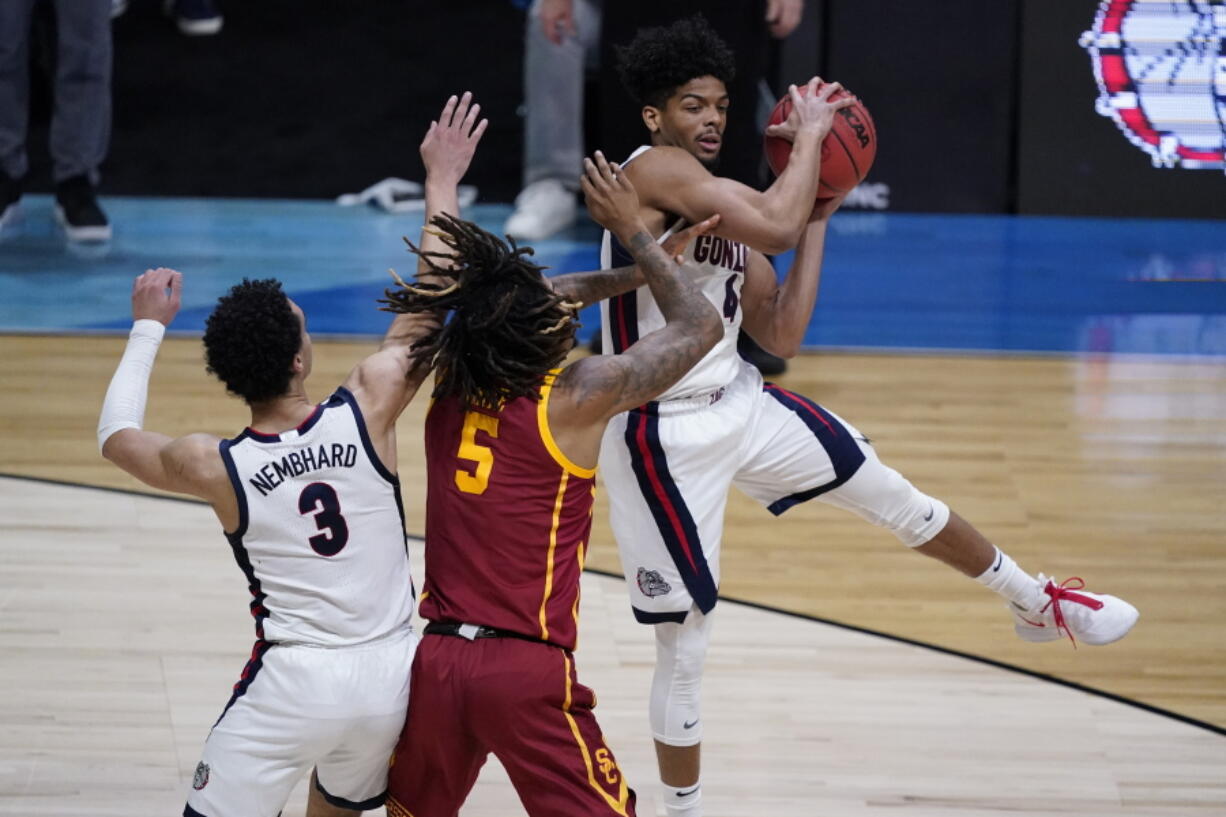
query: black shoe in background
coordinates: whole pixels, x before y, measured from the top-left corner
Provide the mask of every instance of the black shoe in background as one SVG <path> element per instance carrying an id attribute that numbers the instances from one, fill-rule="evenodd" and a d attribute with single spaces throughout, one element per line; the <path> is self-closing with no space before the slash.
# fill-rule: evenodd
<path id="1" fill-rule="evenodd" d="M 56 216 L 70 241 L 79 242 L 103 242 L 111 239 L 112 231 L 108 219 L 98 204 L 94 187 L 86 175 L 81 175 L 56 183 Z"/>
<path id="2" fill-rule="evenodd" d="M 17 220 L 20 200 L 22 193 L 22 185 L 20 181 L 12 178 L 0 170 L 0 231 Z"/>
<path id="3" fill-rule="evenodd" d="M 753 365 L 765 376 L 775 376 L 787 371 L 787 361 L 764 350 L 748 335 L 742 331 L 738 338 L 738 351 L 742 357 Z"/>

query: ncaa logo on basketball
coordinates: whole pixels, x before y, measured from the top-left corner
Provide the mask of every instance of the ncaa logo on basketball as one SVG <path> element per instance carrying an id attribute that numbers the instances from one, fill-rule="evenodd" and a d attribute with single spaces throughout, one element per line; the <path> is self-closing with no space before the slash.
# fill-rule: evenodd
<path id="1" fill-rule="evenodd" d="M 853 132 L 861 148 L 867 148 L 870 142 L 870 138 L 867 127 L 863 121 L 852 108 L 845 108 L 838 111 L 838 115 L 845 119 L 848 125 Z"/>
<path id="2" fill-rule="evenodd" d="M 1226 168 L 1226 4 L 1221 0 L 1188 0 L 1179 3 L 1150 0 L 1102 0 L 1092 29 L 1083 33 L 1078 43 L 1089 52 L 1099 90 L 1096 112 L 1112 118 L 1128 140 L 1149 155 L 1154 167 L 1200 169 Z"/>
<path id="3" fill-rule="evenodd" d="M 201 760 L 196 767 L 192 783 L 193 790 L 201 790 L 208 784 L 210 775 L 210 766 Z"/>
<path id="4" fill-rule="evenodd" d="M 637 584 L 642 594 L 650 598 L 665 595 L 671 591 L 671 585 L 663 578 L 659 572 L 640 567 L 637 572 Z"/>

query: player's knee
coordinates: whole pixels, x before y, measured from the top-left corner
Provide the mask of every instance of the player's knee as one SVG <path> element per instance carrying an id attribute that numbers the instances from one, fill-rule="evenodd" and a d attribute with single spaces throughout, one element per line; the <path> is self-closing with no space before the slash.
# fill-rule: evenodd
<path id="1" fill-rule="evenodd" d="M 937 535 L 947 524 L 950 511 L 945 503 L 918 490 L 897 471 L 885 465 L 874 456 L 866 460 L 854 477 L 845 484 L 835 499 L 835 504 L 841 504 L 872 523 L 889 530 L 910 548 L 925 544 Z"/>
<path id="2" fill-rule="evenodd" d="M 649 714 L 655 739 L 667 745 L 682 746 L 692 745 L 701 741 L 700 699 L 702 674 L 710 633 L 710 618 L 693 610 L 684 624 L 667 623 L 656 626 L 657 662 L 653 680 Z"/>
<path id="3" fill-rule="evenodd" d="M 910 495 L 899 510 L 890 529 L 906 546 L 914 548 L 930 542 L 948 523 L 950 512 L 948 506 L 940 500 L 925 494 L 912 487 Z"/>

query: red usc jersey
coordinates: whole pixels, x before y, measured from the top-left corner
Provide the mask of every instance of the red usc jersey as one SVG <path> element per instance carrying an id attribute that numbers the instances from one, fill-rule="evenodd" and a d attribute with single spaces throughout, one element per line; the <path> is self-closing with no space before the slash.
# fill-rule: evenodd
<path id="1" fill-rule="evenodd" d="M 427 415 L 425 432 L 428 481 L 425 548 L 426 574 L 420 605 L 421 616 L 432 621 L 477 624 L 511 631 L 573 649 L 576 643 L 580 577 L 591 530 L 596 471 L 575 466 L 557 447 L 548 426 L 547 406 L 556 370 L 542 384 L 540 401 L 518 397 L 497 410 L 465 409 L 455 397 L 437 399 Z"/>

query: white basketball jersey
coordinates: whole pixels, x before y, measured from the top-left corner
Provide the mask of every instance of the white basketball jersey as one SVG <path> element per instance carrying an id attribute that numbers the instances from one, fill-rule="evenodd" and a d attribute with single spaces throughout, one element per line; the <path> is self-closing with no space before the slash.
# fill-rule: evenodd
<path id="1" fill-rule="evenodd" d="M 685 252 L 686 272 L 724 318 L 724 336 L 682 379 L 658 397 L 659 401 L 691 397 L 711 392 L 726 386 L 737 376 L 740 360 L 737 350 L 738 333 L 742 318 L 740 300 L 749 250 L 745 244 L 706 234 L 691 242 Z M 664 326 L 666 322 L 648 287 L 644 286 L 635 291 L 603 301 L 601 307 L 603 351 L 607 354 L 619 354 L 641 337 Z M 634 264 L 633 258 L 606 229 L 603 238 L 601 252 L 601 266 L 606 269 Z M 661 236 L 661 240 L 686 225 L 680 220 Z M 643 145 L 626 160 L 624 166 L 651 147 Z"/>
<path id="2" fill-rule="evenodd" d="M 235 533 L 228 535 L 236 560 L 248 578 L 258 637 L 269 641 L 341 646 L 369 641 L 406 626 L 412 611 L 413 596 L 398 479 L 377 459 L 360 410 L 351 392 L 341 388 L 296 429 L 273 436 L 248 429 L 234 439 L 222 441 L 219 448 L 238 498 L 241 521 Z"/>

